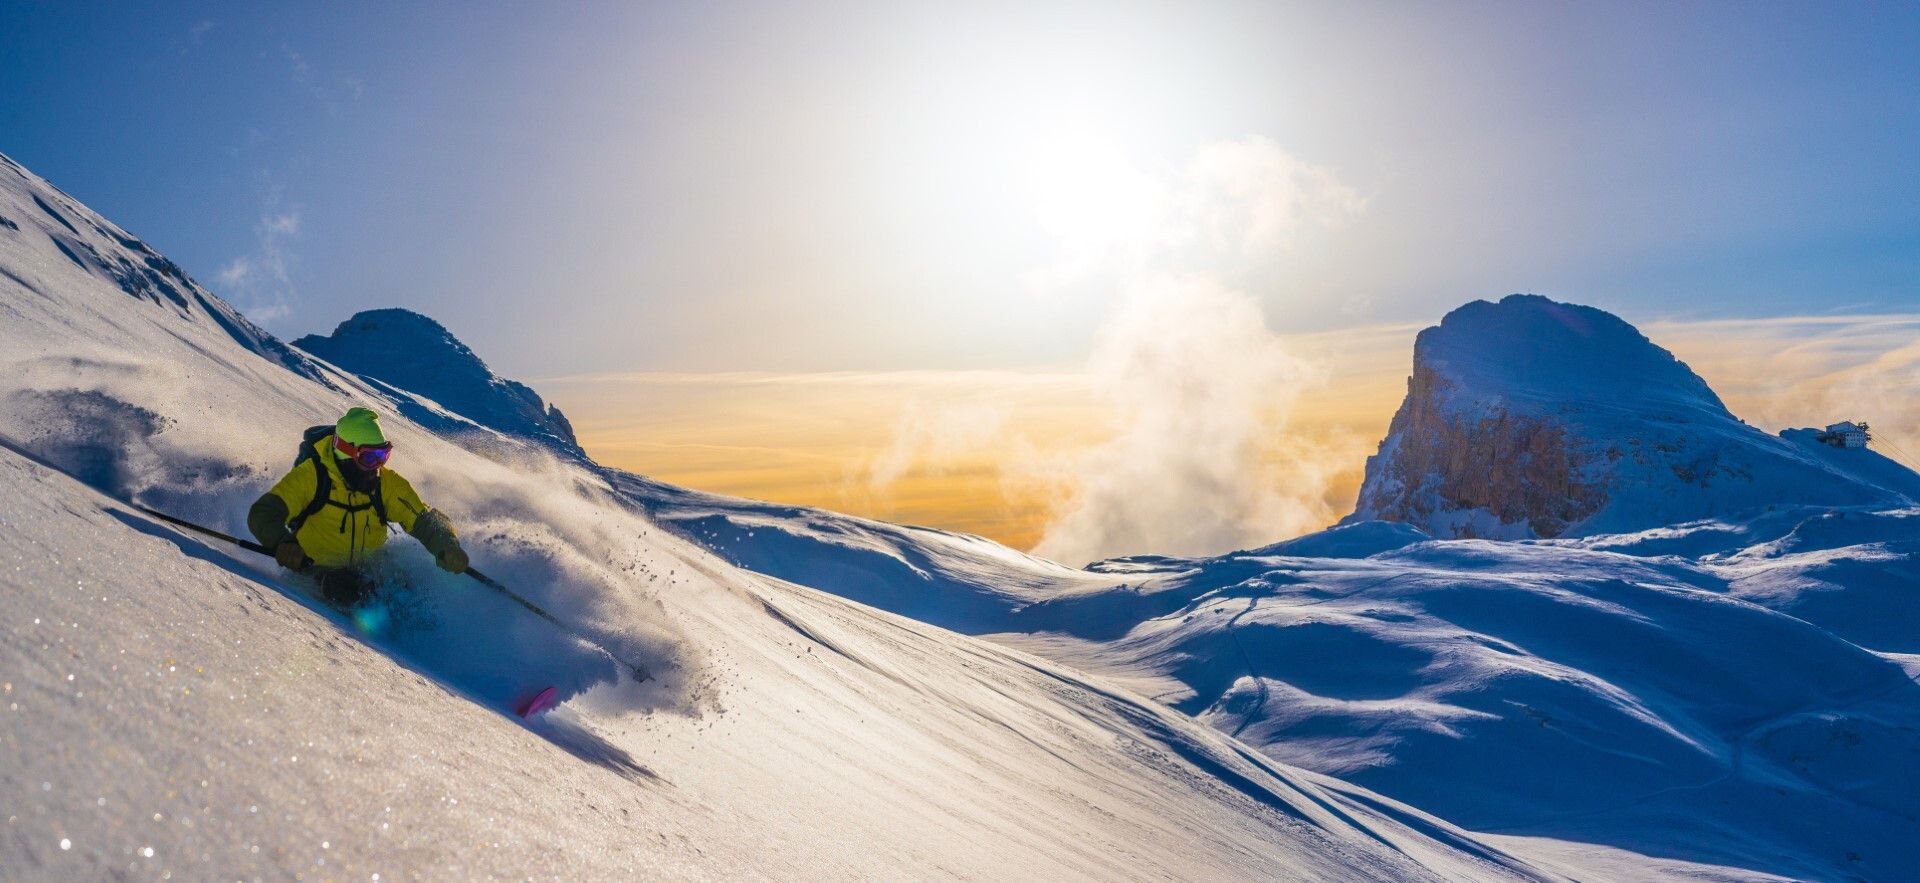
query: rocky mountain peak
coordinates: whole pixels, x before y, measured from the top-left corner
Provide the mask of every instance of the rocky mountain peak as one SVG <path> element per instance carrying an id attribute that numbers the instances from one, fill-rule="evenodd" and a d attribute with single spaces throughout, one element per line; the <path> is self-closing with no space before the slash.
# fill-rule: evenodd
<path id="1" fill-rule="evenodd" d="M 1780 504 L 1847 505 L 1895 503 L 1920 497 L 1920 479 L 1867 451 L 1845 452 L 1810 443 L 1805 435 L 1770 436 L 1736 418 L 1701 377 L 1630 324 L 1604 311 L 1532 295 L 1513 295 L 1496 302 L 1476 301 L 1455 310 L 1418 336 L 1407 393 L 1376 456 L 1370 457 L 1352 521 L 1403 521 L 1439 537 L 1535 538 L 1637 530 L 1704 518 L 1734 515 Z"/>

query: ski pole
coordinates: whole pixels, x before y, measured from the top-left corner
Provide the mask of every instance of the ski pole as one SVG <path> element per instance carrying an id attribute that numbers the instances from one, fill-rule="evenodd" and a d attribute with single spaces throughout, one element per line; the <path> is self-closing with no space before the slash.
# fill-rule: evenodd
<path id="1" fill-rule="evenodd" d="M 571 637 L 599 650 L 618 664 L 627 668 L 636 680 L 644 683 L 652 677 L 645 667 L 622 659 L 604 646 L 580 634 L 540 607 L 474 568 L 470 567 L 465 572 L 477 581 L 499 592 L 550 623 Z M 245 540 L 133 503 L 135 509 L 166 522 L 227 542 L 247 550 L 272 557 L 273 552 L 260 544 Z"/>
<path id="2" fill-rule="evenodd" d="M 480 583 L 499 592 L 571 636 L 602 651 L 617 663 L 629 669 L 636 681 L 644 682 L 652 677 L 645 667 L 619 658 L 612 651 L 580 634 L 537 605 L 470 565 L 464 572 Z"/>
<path id="3" fill-rule="evenodd" d="M 172 524 L 192 530 L 211 537 L 222 540 L 247 550 L 272 557 L 274 552 L 259 544 L 245 540 L 201 526 L 134 503 L 133 508 Z"/>

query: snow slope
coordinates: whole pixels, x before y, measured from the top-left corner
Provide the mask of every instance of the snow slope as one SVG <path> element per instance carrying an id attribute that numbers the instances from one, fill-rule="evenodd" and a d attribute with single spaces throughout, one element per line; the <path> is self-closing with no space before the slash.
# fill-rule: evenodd
<path id="1" fill-rule="evenodd" d="M 977 541 L 785 507 L 659 495 L 650 503 L 663 522 L 727 556 L 833 592 L 850 584 L 876 604 L 907 596 L 913 608 L 938 608 L 941 595 L 958 597 L 961 610 L 990 597 L 1004 602 L 962 624 L 1001 643 L 1124 683 L 1288 763 L 1343 777 L 1478 831 L 1605 846 L 1646 856 L 1804 879 L 1910 879 L 1920 857 L 1920 666 L 1913 665 L 1920 600 L 1920 510 L 1781 510 L 1755 522 L 1698 522 L 1634 534 L 1535 542 L 1435 541 L 1402 524 L 1363 521 L 1262 549 L 1210 559 L 1131 558 L 1100 563 L 1074 580 L 1045 563 L 953 553 Z M 907 573 L 890 598 L 861 588 L 878 560 Z M 1023 603 L 1035 585 L 1060 594 Z M 836 579 L 835 558 L 853 579 Z"/>
<path id="2" fill-rule="evenodd" d="M 0 792 L 9 795 L 0 858 L 8 878 L 365 876 L 630 878 L 865 877 L 1380 879 L 1551 877 L 1570 860 L 1564 848 L 1546 848 L 1538 865 L 1430 816 L 1360 788 L 1273 761 L 1221 733 L 1098 677 L 737 568 L 662 530 L 596 470 L 505 439 L 483 458 L 400 416 L 387 419 L 399 469 L 453 517 L 479 564 L 592 637 L 660 674 L 647 685 L 622 680 L 614 664 L 472 583 L 438 572 L 410 542 L 395 543 L 386 614 L 347 620 L 310 602 L 306 587 L 257 558 L 146 518 L 119 501 L 133 499 L 239 533 L 246 503 L 287 465 L 298 430 L 362 401 L 394 411 L 394 396 L 260 333 L 123 233 L 9 161 L 0 167 L 0 567 L 0 669 L 7 726 L 0 730 Z M 557 682 L 569 701 L 530 728 L 499 711 L 525 690 Z M 139 266 L 171 279 L 169 296 Z"/>
<path id="3" fill-rule="evenodd" d="M 1816 443 L 1808 431 L 1769 436 L 1735 418 L 1699 376 L 1628 324 L 1604 311 L 1530 295 L 1512 295 L 1496 303 L 1478 301 L 1464 305 L 1418 335 L 1407 395 L 1368 469 L 1351 522 L 1377 519 L 1408 522 L 1437 537 L 1532 538 L 1635 531 L 1704 518 L 1742 518 L 1778 505 L 1901 506 L 1920 500 L 1920 477 L 1870 450 L 1840 450 Z"/>
<path id="4" fill-rule="evenodd" d="M 1145 584 L 1188 602 L 1109 641 L 1073 641 L 1056 634 L 1013 643 L 1095 670 L 1149 669 L 1177 682 L 1159 697 L 1280 759 L 1332 773 L 1431 810 L 1470 829 L 1603 843 L 1652 854 L 1812 878 L 1894 879 L 1920 865 L 1914 834 L 1920 821 L 1920 690 L 1896 656 L 1874 652 L 1817 625 L 1755 603 L 1723 567 L 1672 557 L 1647 558 L 1536 543 L 1442 540 L 1352 559 L 1239 556 L 1159 565 Z M 1913 590 L 1911 549 L 1872 558 L 1828 597 L 1866 591 L 1861 608 Z M 1758 564 L 1746 580 L 1794 580 L 1794 575 Z"/>

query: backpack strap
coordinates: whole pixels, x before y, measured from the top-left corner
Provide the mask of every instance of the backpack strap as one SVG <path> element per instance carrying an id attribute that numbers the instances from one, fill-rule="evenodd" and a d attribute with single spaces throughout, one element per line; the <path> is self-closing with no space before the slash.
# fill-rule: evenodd
<path id="1" fill-rule="evenodd" d="M 311 462 L 315 471 L 316 479 L 314 495 L 305 508 L 294 516 L 288 523 L 291 533 L 296 535 L 310 518 L 330 504 L 350 512 L 360 511 L 367 506 L 349 506 L 331 501 L 332 478 L 322 459 L 311 451 L 312 444 L 317 443 L 318 438 L 313 438 L 303 450 L 302 459 Z M 390 523 L 382 493 L 383 482 L 376 478 L 370 494 L 370 504 L 383 525 Z"/>
<path id="2" fill-rule="evenodd" d="M 307 457 L 315 469 L 316 477 L 315 491 L 312 499 L 303 510 L 295 515 L 288 523 L 291 533 L 297 535 L 306 522 L 328 504 L 331 498 L 331 477 L 324 465 L 318 457 Z"/>

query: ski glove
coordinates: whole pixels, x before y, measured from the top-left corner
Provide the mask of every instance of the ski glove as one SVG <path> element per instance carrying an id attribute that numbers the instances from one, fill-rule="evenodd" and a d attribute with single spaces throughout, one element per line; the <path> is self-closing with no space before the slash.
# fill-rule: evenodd
<path id="1" fill-rule="evenodd" d="M 261 496 L 250 508 L 247 519 L 248 527 L 260 545 L 268 549 L 276 549 L 281 542 L 291 539 L 291 534 L 288 528 L 290 513 L 286 502 L 277 495 L 270 492 Z"/>
<path id="2" fill-rule="evenodd" d="M 467 571 L 469 564 L 469 557 L 460 547 L 455 546 L 440 553 L 436 558 L 438 566 L 451 573 L 459 574 Z"/>
<path id="3" fill-rule="evenodd" d="M 309 563 L 306 554 L 298 542 L 291 540 L 282 541 L 275 549 L 274 556 L 279 564 L 287 569 L 299 572 L 305 570 Z"/>

